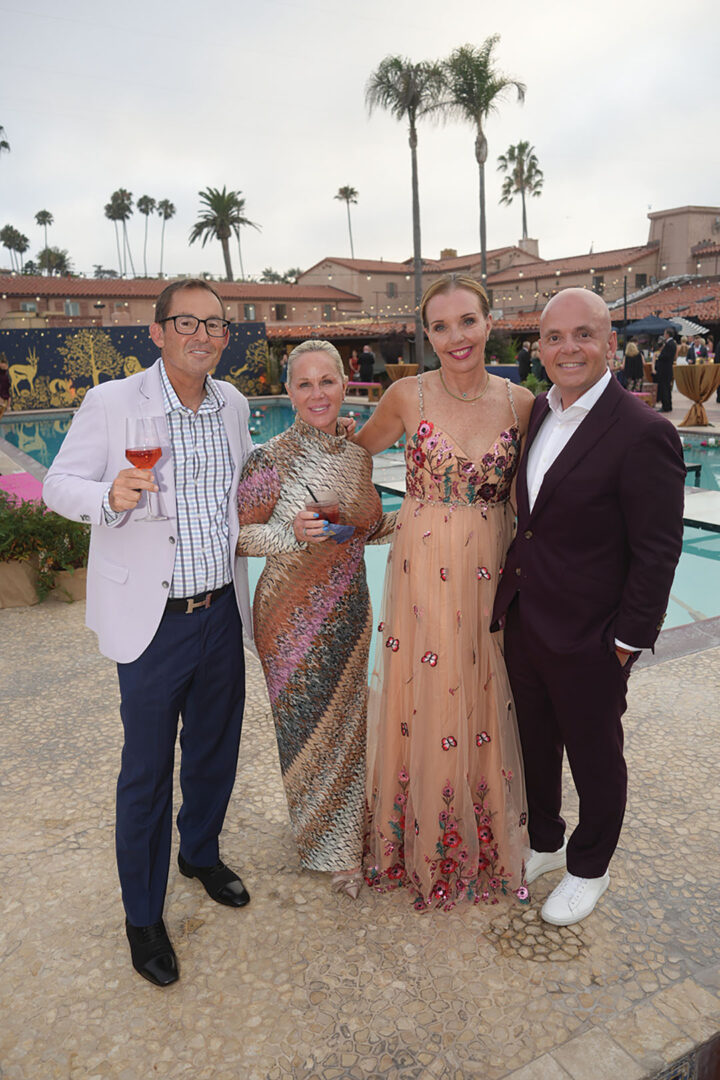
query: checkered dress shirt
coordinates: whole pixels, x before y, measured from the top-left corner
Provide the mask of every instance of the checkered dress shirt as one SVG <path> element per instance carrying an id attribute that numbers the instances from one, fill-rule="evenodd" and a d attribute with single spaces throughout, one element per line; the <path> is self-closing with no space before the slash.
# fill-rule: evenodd
<path id="1" fill-rule="evenodd" d="M 174 570 L 169 593 L 170 597 L 187 597 L 218 588 L 232 580 L 228 517 L 228 503 L 234 468 L 226 432 L 220 410 L 225 407 L 225 402 L 209 376 L 205 379 L 206 396 L 196 414 L 181 403 L 170 382 L 161 360 L 160 371 L 174 466 L 178 529 Z"/>

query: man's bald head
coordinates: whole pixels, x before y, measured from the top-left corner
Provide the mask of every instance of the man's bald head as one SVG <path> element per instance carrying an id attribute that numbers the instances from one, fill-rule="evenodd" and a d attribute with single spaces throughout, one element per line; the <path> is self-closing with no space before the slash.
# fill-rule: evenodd
<path id="1" fill-rule="evenodd" d="M 543 310 L 540 320 L 540 327 L 541 335 L 548 318 L 559 305 L 565 305 L 574 300 L 587 306 L 588 312 L 592 312 L 596 318 L 602 320 L 599 328 L 609 336 L 612 330 L 610 313 L 606 302 L 596 293 L 590 290 L 576 287 L 564 289 L 550 299 Z"/>
<path id="2" fill-rule="evenodd" d="M 543 365 L 552 382 L 559 388 L 563 407 L 568 408 L 602 378 L 614 358 L 617 342 L 606 303 L 596 293 L 580 288 L 570 288 L 562 291 L 552 298 L 544 308 L 540 321 L 540 352 Z"/>

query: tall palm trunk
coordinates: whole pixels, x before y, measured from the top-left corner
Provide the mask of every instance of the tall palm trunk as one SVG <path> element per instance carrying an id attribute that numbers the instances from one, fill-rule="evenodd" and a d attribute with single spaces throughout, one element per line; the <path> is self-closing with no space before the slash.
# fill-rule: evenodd
<path id="1" fill-rule="evenodd" d="M 485 163 L 487 159 L 487 141 L 478 122 L 478 132 L 475 145 L 475 150 L 479 171 L 479 210 L 480 232 L 481 264 L 482 286 L 487 287 L 487 254 L 486 221 L 485 174 Z"/>
<path id="2" fill-rule="evenodd" d="M 143 251 L 144 273 L 145 279 L 148 276 L 147 271 L 147 244 L 148 228 L 149 214 L 145 216 L 144 248 Z"/>
<path id="3" fill-rule="evenodd" d="M 164 235 L 166 222 L 166 218 L 163 216 L 162 226 L 161 233 L 161 241 L 160 262 L 159 275 L 161 279 L 163 276 L 163 270 L 164 248 Z"/>
<path id="4" fill-rule="evenodd" d="M 225 265 L 226 275 L 226 279 L 229 283 L 233 281 L 233 274 L 231 264 L 229 244 L 229 238 L 227 234 L 220 237 Z"/>
<path id="5" fill-rule="evenodd" d="M 245 280 L 243 260 L 242 257 L 241 243 L 240 230 L 238 229 L 237 235 L 238 253 L 240 273 L 240 277 L 243 282 Z"/>
<path id="6" fill-rule="evenodd" d="M 123 262 L 121 253 L 119 235 L 117 218 L 113 222 L 115 229 L 116 239 L 116 243 L 118 256 L 119 268 L 119 272 L 122 277 L 123 273 Z"/>
<path id="7" fill-rule="evenodd" d="M 524 185 L 521 189 L 522 213 L 522 237 L 524 241 L 528 238 L 527 224 L 525 190 Z"/>
<path id="8" fill-rule="evenodd" d="M 123 219 L 123 234 L 125 247 L 130 261 L 131 269 L 133 277 L 137 276 L 136 275 L 127 233 L 126 223 Z"/>
<path id="9" fill-rule="evenodd" d="M 413 111 L 410 115 L 410 129 L 409 142 L 411 153 L 412 216 L 413 220 L 413 261 L 414 283 L 415 329 L 415 359 L 420 373 L 424 370 L 424 333 L 420 307 L 422 296 L 422 274 L 421 235 L 418 174 L 417 159 L 417 132 L 415 122 L 415 116 Z"/>
<path id="10" fill-rule="evenodd" d="M 348 221 L 349 237 L 350 241 L 351 253 L 351 258 L 355 259 L 354 258 L 354 249 L 352 231 L 351 227 L 350 206 L 350 201 L 346 199 L 346 205 Z"/>

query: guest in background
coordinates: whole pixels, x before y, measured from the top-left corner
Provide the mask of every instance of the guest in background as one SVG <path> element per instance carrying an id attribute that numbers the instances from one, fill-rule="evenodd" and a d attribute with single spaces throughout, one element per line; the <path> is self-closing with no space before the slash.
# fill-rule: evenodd
<path id="1" fill-rule="evenodd" d="M 641 391 L 644 379 L 643 360 L 643 355 L 641 351 L 633 338 L 630 338 L 625 349 L 624 364 L 622 371 L 624 379 L 625 388 L 630 391 Z"/>
<path id="2" fill-rule="evenodd" d="M 522 383 L 526 380 L 531 370 L 531 359 L 530 342 L 527 340 L 522 342 L 522 346 L 518 353 L 516 358 L 518 366 L 519 381 Z"/>
<path id="3" fill-rule="evenodd" d="M 374 377 L 374 372 L 375 356 L 367 343 L 363 348 L 361 355 L 359 359 L 360 365 L 360 381 L 365 382 L 372 382 Z"/>
<path id="4" fill-rule="evenodd" d="M 658 396 L 660 400 L 662 413 L 672 411 L 673 366 L 677 353 L 677 346 L 672 329 L 664 330 L 662 346 L 655 360 L 655 371 L 658 388 Z"/>

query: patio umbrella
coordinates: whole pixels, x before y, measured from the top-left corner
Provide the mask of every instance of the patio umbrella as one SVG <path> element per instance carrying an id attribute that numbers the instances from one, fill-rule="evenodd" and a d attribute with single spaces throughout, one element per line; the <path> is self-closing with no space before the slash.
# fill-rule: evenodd
<path id="1" fill-rule="evenodd" d="M 635 335 L 639 334 L 660 335 L 667 329 L 671 329 L 675 331 L 679 330 L 679 324 L 673 321 L 651 315 L 639 320 L 628 324 L 624 329 L 624 334 L 631 334 Z"/>

